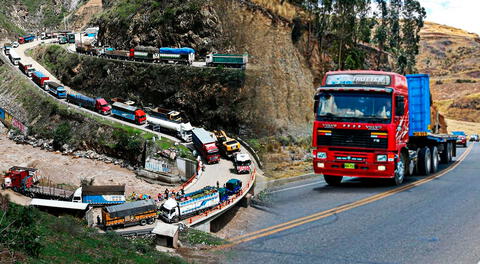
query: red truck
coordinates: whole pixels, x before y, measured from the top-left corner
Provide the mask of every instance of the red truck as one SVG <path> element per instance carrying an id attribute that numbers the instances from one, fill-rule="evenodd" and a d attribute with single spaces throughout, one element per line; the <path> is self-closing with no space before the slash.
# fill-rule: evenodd
<path id="1" fill-rule="evenodd" d="M 44 88 L 45 86 L 45 82 L 49 80 L 49 77 L 46 76 L 42 73 L 38 71 L 34 71 L 31 75 L 33 82 L 35 82 L 39 87 Z"/>
<path id="2" fill-rule="evenodd" d="M 33 68 L 32 64 L 24 64 L 20 61 L 21 62 L 18 62 L 19 69 L 26 75 L 29 77 L 31 77 L 33 72 L 35 72 L 35 68 Z"/>
<path id="3" fill-rule="evenodd" d="M 202 128 L 193 128 L 192 140 L 195 147 L 208 164 L 214 163 L 218 163 L 220 159 L 220 155 L 219 150 L 216 144 L 216 140 L 215 136 L 211 133 Z"/>
<path id="4" fill-rule="evenodd" d="M 2 186 L 3 189 L 7 188 L 11 188 L 16 191 L 20 191 L 22 189 L 26 189 L 31 188 L 34 184 L 40 180 L 40 175 L 37 169 L 32 168 L 18 167 L 16 166 L 11 168 L 6 172 Z"/>
<path id="5" fill-rule="evenodd" d="M 439 162 L 449 163 L 456 154 L 455 135 L 439 134 L 431 127 L 429 75 L 417 74 L 404 76 L 395 73 L 376 71 L 337 71 L 327 73 L 316 93 L 314 106 L 315 118 L 313 129 L 313 165 L 315 173 L 322 174 L 328 185 L 339 185 L 344 177 L 388 178 L 396 185 L 401 184 L 406 176 L 414 174 L 425 175 L 437 172 Z"/>

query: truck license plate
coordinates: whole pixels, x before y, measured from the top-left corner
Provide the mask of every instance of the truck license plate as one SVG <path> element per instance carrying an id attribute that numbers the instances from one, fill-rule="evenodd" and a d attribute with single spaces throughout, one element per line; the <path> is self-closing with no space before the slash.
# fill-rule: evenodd
<path id="1" fill-rule="evenodd" d="M 353 163 L 344 163 L 344 168 L 347 169 L 355 169 L 355 164 Z"/>

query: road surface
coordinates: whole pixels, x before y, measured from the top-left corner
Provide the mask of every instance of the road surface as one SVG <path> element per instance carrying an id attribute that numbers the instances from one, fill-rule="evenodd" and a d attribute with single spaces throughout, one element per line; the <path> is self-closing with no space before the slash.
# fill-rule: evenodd
<path id="1" fill-rule="evenodd" d="M 474 144 L 470 149 L 458 148 L 458 162 L 447 166 L 443 165 L 438 178 L 430 177 L 411 177 L 400 187 L 389 186 L 387 182 L 355 179 L 343 182 L 340 187 L 329 187 L 319 178 L 289 184 L 271 192 L 271 200 L 274 206 L 266 211 L 245 233 L 250 235 L 230 240 L 246 242 L 234 245 L 231 253 L 227 253 L 224 263 L 416 263 L 478 263 L 480 259 L 480 178 L 478 172 L 480 168 L 480 144 Z M 465 152 L 464 160 L 460 155 Z"/>

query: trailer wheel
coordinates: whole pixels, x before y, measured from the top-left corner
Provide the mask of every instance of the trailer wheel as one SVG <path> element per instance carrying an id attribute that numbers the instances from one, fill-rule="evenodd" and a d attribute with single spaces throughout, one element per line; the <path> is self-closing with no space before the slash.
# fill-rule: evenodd
<path id="1" fill-rule="evenodd" d="M 437 146 L 432 146 L 430 150 L 432 156 L 431 159 L 431 173 L 433 173 L 437 172 L 438 169 L 439 159 L 438 149 Z"/>
<path id="2" fill-rule="evenodd" d="M 405 176 L 406 168 L 405 166 L 406 162 L 406 158 L 404 154 L 401 154 L 400 156 L 400 160 L 397 161 L 396 165 L 394 178 L 392 179 L 392 183 L 395 185 L 399 185 L 403 183 Z"/>
<path id="3" fill-rule="evenodd" d="M 143 218 L 140 222 L 141 227 L 142 226 L 145 226 L 147 223 L 148 222 L 144 219 Z"/>
<path id="4" fill-rule="evenodd" d="M 448 142 L 447 146 L 449 150 L 448 153 L 449 157 L 448 158 L 448 162 L 452 162 L 454 154 L 454 149 L 455 145 L 451 142 Z"/>
<path id="5" fill-rule="evenodd" d="M 151 218 L 149 219 L 148 220 L 148 224 L 151 225 L 154 223 L 155 223 L 155 218 Z"/>
<path id="6" fill-rule="evenodd" d="M 443 150 L 440 155 L 440 162 L 445 164 L 449 162 L 449 157 L 451 152 L 450 148 L 450 143 L 448 142 L 443 144 Z"/>
<path id="7" fill-rule="evenodd" d="M 107 233 L 109 231 L 113 231 L 113 228 L 110 226 L 106 228 Z"/>
<path id="8" fill-rule="evenodd" d="M 423 147 L 425 148 L 421 148 L 419 152 L 417 162 L 418 162 L 417 167 L 417 172 L 421 175 L 422 175 L 426 176 L 430 174 L 431 170 L 431 158 L 430 149 L 427 147 Z"/>
<path id="9" fill-rule="evenodd" d="M 328 175 L 324 175 L 324 179 L 327 184 L 333 186 L 338 186 L 341 182 L 343 178 L 342 176 L 336 176 Z"/>

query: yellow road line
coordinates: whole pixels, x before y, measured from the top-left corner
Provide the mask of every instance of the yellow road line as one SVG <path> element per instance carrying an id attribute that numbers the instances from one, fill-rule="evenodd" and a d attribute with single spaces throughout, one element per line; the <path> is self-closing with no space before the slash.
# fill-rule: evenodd
<path id="1" fill-rule="evenodd" d="M 378 194 L 368 197 L 352 203 L 337 207 L 293 220 L 280 224 L 266 228 L 230 239 L 230 243 L 217 247 L 216 249 L 228 248 L 239 244 L 270 235 L 289 229 L 311 222 L 342 212 L 364 205 L 368 204 L 401 192 L 423 184 L 435 179 L 443 176 L 457 167 L 466 157 L 472 149 L 474 144 L 471 144 L 469 148 L 448 168 L 440 172 L 403 186 Z"/>

